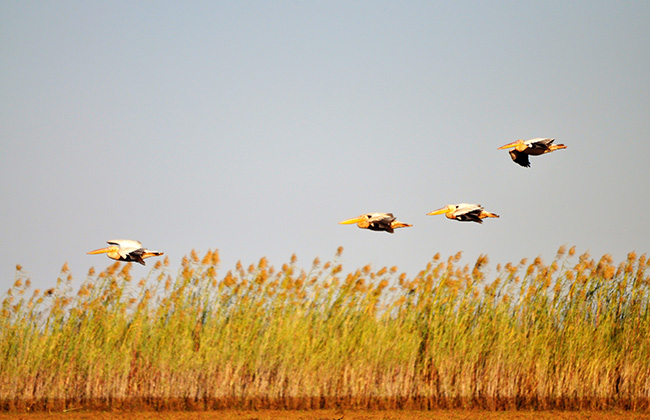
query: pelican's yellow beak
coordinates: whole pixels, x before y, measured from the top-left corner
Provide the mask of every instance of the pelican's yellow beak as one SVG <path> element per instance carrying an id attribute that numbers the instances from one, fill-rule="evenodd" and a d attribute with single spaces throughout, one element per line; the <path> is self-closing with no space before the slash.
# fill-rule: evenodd
<path id="1" fill-rule="evenodd" d="M 518 144 L 519 140 L 514 142 L 513 142 L 500 147 L 496 150 L 508 149 L 506 148 L 514 147 Z"/>
<path id="2" fill-rule="evenodd" d="M 356 218 L 349 219 L 339 222 L 339 224 L 354 224 L 358 223 L 363 220 L 365 220 L 361 217 L 354 217 Z"/>
<path id="3" fill-rule="evenodd" d="M 426 214 L 428 215 L 434 215 L 445 214 L 448 210 L 448 206 L 446 206 L 444 207 L 439 209 L 431 212 L 429 213 Z"/>
<path id="4" fill-rule="evenodd" d="M 107 247 L 103 248 L 95 250 L 86 253 L 89 254 L 97 254 L 106 253 L 110 252 L 110 247 Z"/>

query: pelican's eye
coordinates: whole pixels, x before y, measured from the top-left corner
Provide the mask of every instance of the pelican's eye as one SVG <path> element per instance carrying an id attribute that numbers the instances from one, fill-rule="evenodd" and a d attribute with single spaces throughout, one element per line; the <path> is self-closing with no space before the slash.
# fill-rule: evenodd
<path id="1" fill-rule="evenodd" d="M 370 215 L 366 215 L 366 216 L 369 220 L 372 216 Z"/>

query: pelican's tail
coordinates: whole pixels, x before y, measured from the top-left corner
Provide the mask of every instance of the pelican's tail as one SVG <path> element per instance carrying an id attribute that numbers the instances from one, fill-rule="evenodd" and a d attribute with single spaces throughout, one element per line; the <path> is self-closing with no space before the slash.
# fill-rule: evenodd
<path id="1" fill-rule="evenodd" d="M 145 258 L 163 255 L 165 253 L 163 252 L 147 250 L 144 250 L 144 251 L 142 255 L 143 260 Z"/>
<path id="2" fill-rule="evenodd" d="M 492 218 L 497 218 L 501 217 L 499 215 L 494 213 L 488 212 L 484 210 L 481 214 L 481 218 L 491 217 Z"/>
<path id="3" fill-rule="evenodd" d="M 414 225 L 410 224 L 407 224 L 396 220 L 391 223 L 391 226 L 393 229 L 397 228 L 410 227 Z"/>

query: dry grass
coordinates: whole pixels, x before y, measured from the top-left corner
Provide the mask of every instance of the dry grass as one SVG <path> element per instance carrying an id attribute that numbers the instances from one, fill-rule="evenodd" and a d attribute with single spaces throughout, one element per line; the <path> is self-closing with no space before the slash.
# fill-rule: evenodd
<path id="1" fill-rule="evenodd" d="M 186 420 L 548 420 L 645 420 L 650 419 L 650 414 L 627 411 L 484 411 L 462 410 L 433 410 L 429 411 L 385 410 L 380 411 L 366 410 L 362 411 L 354 410 L 311 410 L 307 411 L 291 410 L 264 410 L 258 411 L 220 410 L 207 412 L 96 412 L 66 412 L 52 413 L 6 414 L 0 413 L 0 420 Z"/>
<path id="2" fill-rule="evenodd" d="M 460 264 L 460 253 L 443 261 L 438 255 L 412 280 L 398 273 L 396 268 L 374 270 L 367 266 L 345 275 L 336 260 L 323 264 L 317 259 L 309 271 L 298 270 L 295 257 L 277 271 L 263 258 L 256 264 L 217 276 L 218 254 L 212 251 L 201 257 L 192 251 L 175 279 L 167 273 L 166 262 L 156 264 L 145 280 L 133 281 L 129 266 L 116 263 L 99 273 L 92 270 L 76 294 L 70 290 L 71 278 L 65 265 L 55 287 L 45 292 L 32 291 L 19 266 L 14 285 L 3 299 L 0 322 L 0 408 L 5 410 L 120 409 L 413 409 L 565 410 L 599 409 L 647 410 L 650 396 L 650 277 L 645 274 L 647 260 L 632 253 L 617 266 L 607 254 L 598 260 L 561 248 L 549 266 L 539 259 L 501 266 L 493 276 L 486 274 L 487 257 L 481 256 L 472 267 Z"/>

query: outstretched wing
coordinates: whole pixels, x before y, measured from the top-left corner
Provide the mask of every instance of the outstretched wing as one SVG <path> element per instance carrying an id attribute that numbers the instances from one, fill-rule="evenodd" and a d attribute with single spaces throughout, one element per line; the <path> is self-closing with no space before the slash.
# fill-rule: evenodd
<path id="1" fill-rule="evenodd" d="M 456 216 L 463 215 L 477 210 L 481 210 L 484 208 L 479 204 L 460 203 L 462 204 L 456 204 L 456 210 L 452 213 Z"/>
<path id="2" fill-rule="evenodd" d="M 548 149 L 550 145 L 554 142 L 554 138 L 533 138 L 535 139 L 531 139 L 524 142 L 529 148 L 536 149 L 540 149 L 544 150 Z"/>
<path id="3" fill-rule="evenodd" d="M 391 225 L 395 218 L 392 213 L 372 213 L 368 221 L 369 224 L 368 229 L 376 231 L 385 231 L 390 233 L 394 232 L 392 225 Z"/>
<path id="4" fill-rule="evenodd" d="M 477 211 L 464 214 L 456 217 L 456 220 L 465 222 L 466 221 L 481 223 L 483 223 L 479 216 L 481 210 L 477 210 Z"/>
<path id="5" fill-rule="evenodd" d="M 108 244 L 118 246 L 122 248 L 142 248 L 142 243 L 138 241 L 134 240 L 116 239 L 118 240 L 108 240 L 107 242 Z"/>
<path id="6" fill-rule="evenodd" d="M 479 216 L 483 210 L 482 206 L 478 204 L 461 203 L 457 205 L 457 208 L 454 212 L 455 219 L 459 221 L 470 221 L 479 223 L 483 223 Z"/>
<path id="7" fill-rule="evenodd" d="M 523 167 L 530 167 L 530 162 L 527 154 L 513 149 L 513 150 L 508 151 L 513 161 L 519 165 Z"/>
<path id="8" fill-rule="evenodd" d="M 139 262 L 142 260 L 141 256 L 144 250 L 140 241 L 119 239 L 117 240 L 110 240 L 106 242 L 111 245 L 119 246 L 118 253 L 123 261 L 135 261 Z"/>
<path id="9" fill-rule="evenodd" d="M 128 250 L 128 252 L 123 255 L 121 250 L 120 249 L 120 254 L 123 260 L 129 262 L 135 262 L 139 263 L 143 265 L 146 265 L 144 260 L 143 258 L 143 254 L 147 251 L 143 248 L 139 248 L 137 249 L 132 249 Z"/>

